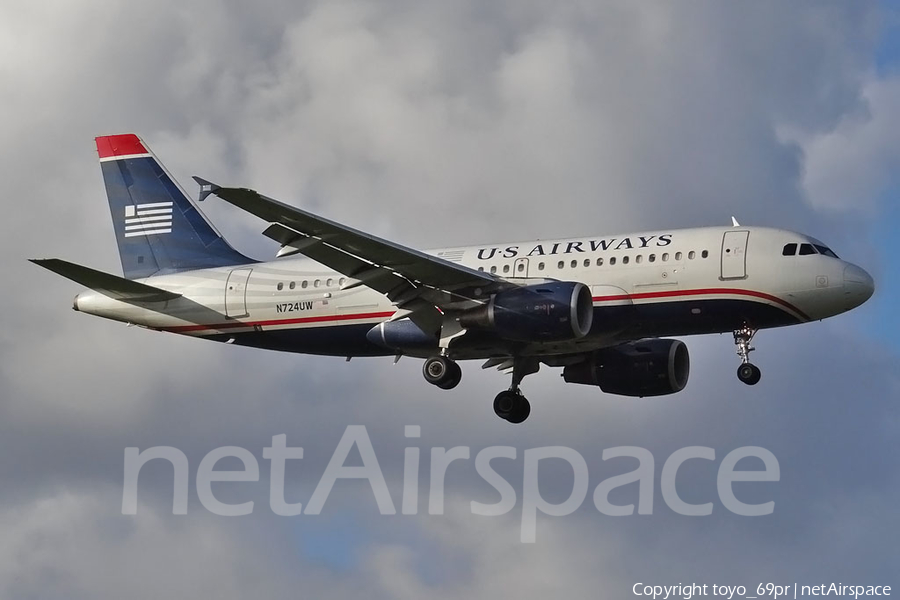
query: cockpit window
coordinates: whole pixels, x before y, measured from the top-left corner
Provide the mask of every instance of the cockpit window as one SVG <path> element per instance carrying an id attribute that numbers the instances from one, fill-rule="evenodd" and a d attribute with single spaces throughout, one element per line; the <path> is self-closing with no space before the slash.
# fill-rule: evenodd
<path id="1" fill-rule="evenodd" d="M 820 254 L 834 258 L 839 258 L 831 249 L 825 246 L 819 245 L 815 245 L 815 249 L 816 248 Z"/>
<path id="2" fill-rule="evenodd" d="M 784 256 L 793 256 L 797 254 L 798 244 L 794 243 L 789 243 L 784 246 L 783 253 Z"/>
<path id="3" fill-rule="evenodd" d="M 811 255 L 818 254 L 812 244 L 805 243 L 800 245 L 799 255 L 803 256 L 804 255 Z"/>

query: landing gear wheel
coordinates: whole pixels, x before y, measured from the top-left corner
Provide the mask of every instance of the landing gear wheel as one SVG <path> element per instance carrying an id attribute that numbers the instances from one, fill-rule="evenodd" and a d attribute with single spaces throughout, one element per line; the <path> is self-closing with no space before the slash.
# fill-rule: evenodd
<path id="1" fill-rule="evenodd" d="M 454 388 L 460 383 L 462 375 L 461 369 L 457 363 L 443 356 L 428 358 L 423 365 L 423 374 L 427 382 L 446 390 Z"/>
<path id="2" fill-rule="evenodd" d="M 742 382 L 748 385 L 755 385 L 761 380 L 761 372 L 759 368 L 750 363 L 745 363 L 738 368 L 737 375 Z"/>
<path id="3" fill-rule="evenodd" d="M 497 416 L 512 423 L 517 424 L 524 422 L 530 414 L 531 409 L 530 404 L 525 397 L 519 393 L 509 390 L 501 392 L 497 395 L 494 401 L 494 409 Z"/>

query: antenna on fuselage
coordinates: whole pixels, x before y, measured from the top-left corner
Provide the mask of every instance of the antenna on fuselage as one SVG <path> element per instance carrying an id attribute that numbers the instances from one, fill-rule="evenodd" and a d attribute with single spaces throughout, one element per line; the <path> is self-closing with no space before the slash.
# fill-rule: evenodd
<path id="1" fill-rule="evenodd" d="M 736 218 L 737 217 L 731 216 L 733 227 L 740 227 L 740 225 Z"/>

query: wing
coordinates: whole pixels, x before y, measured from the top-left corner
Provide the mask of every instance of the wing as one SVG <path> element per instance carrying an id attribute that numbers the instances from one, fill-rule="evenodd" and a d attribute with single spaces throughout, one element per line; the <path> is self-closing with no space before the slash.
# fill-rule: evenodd
<path id="1" fill-rule="evenodd" d="M 364 285 L 385 294 L 399 309 L 393 320 L 408 317 L 426 332 L 435 333 L 441 328 L 443 312 L 467 308 L 484 302 L 495 291 L 515 285 L 493 275 L 439 258 L 337 223 L 267 197 L 249 189 L 220 187 L 198 177 L 193 177 L 201 187 L 201 200 L 212 194 L 270 223 L 264 234 L 283 245 L 279 256 L 301 253 L 337 271 L 350 279 L 341 289 Z"/>

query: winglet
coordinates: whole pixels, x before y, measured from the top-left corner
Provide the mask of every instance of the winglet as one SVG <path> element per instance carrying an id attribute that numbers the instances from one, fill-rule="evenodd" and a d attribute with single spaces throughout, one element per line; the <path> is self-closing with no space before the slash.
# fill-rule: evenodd
<path id="1" fill-rule="evenodd" d="M 200 191 L 198 197 L 198 201 L 202 202 L 211 194 L 215 194 L 222 187 L 218 185 L 197 176 L 191 176 L 200 187 Z"/>
<path id="2" fill-rule="evenodd" d="M 736 218 L 737 217 L 732 216 L 732 221 L 733 227 L 740 227 L 740 225 Z"/>

